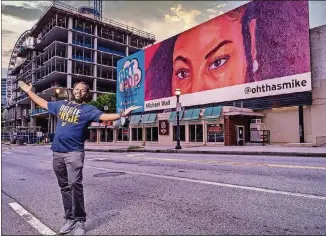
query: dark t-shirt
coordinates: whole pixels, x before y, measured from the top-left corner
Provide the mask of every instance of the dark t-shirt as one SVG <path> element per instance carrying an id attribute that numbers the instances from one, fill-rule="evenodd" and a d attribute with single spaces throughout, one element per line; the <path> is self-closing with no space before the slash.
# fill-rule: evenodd
<path id="1" fill-rule="evenodd" d="M 58 117 L 57 121 L 58 120 L 55 134 L 53 142 L 51 147 L 52 151 L 61 152 L 84 151 L 84 143 L 86 139 L 86 135 L 87 129 L 91 122 L 98 122 L 100 117 L 103 113 L 94 106 L 86 104 L 76 104 L 71 102 L 63 101 L 57 102 L 48 102 L 48 112 Z"/>

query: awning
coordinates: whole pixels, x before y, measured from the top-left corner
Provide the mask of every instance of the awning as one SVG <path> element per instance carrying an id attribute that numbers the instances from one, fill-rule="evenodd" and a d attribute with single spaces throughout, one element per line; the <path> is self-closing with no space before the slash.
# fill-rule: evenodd
<path id="1" fill-rule="evenodd" d="M 173 122 L 176 121 L 176 111 L 172 111 L 174 112 L 171 112 L 168 120 L 169 122 Z M 179 120 L 181 120 L 182 119 L 183 111 L 180 111 L 179 114 Z"/>
<path id="2" fill-rule="evenodd" d="M 220 117 L 222 110 L 223 107 L 221 106 L 215 106 L 213 107 L 209 107 L 205 108 L 204 114 L 203 115 L 203 119 L 218 119 Z"/>
<path id="3" fill-rule="evenodd" d="M 131 116 L 130 123 L 130 124 L 134 125 L 138 125 L 140 121 L 141 117 L 141 115 L 133 115 L 135 116 Z"/>
<path id="4" fill-rule="evenodd" d="M 150 124 L 155 122 L 157 114 L 155 113 L 150 113 L 152 114 L 147 114 L 143 115 L 141 120 L 141 124 Z"/>
<path id="5" fill-rule="evenodd" d="M 183 118 L 184 121 L 198 120 L 199 118 L 200 112 L 200 108 L 195 108 L 197 109 L 192 109 L 186 110 Z"/>

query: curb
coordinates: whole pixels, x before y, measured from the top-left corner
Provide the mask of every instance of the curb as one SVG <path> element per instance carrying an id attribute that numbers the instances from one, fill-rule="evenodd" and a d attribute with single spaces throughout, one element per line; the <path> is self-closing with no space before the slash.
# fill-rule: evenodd
<path id="1" fill-rule="evenodd" d="M 171 153 L 192 154 L 214 154 L 235 155 L 251 155 L 272 156 L 290 156 L 311 157 L 326 157 L 326 153 L 312 153 L 292 152 L 271 152 L 265 151 L 267 152 L 249 151 L 198 151 L 190 150 L 192 151 L 182 150 L 173 150 L 175 149 L 161 150 L 157 149 L 157 150 L 144 150 L 139 149 L 135 150 L 117 149 L 96 149 L 86 148 L 85 151 L 92 152 L 114 152 L 118 153 L 125 152 L 137 152 L 158 153 Z"/>

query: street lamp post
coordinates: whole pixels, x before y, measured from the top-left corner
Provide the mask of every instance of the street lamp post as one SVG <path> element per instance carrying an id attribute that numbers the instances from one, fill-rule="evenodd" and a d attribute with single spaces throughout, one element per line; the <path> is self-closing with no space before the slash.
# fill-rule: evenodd
<path id="1" fill-rule="evenodd" d="M 51 115 L 49 112 L 49 119 L 50 117 L 52 122 L 51 123 L 52 128 L 51 126 L 51 133 L 52 135 L 55 131 L 56 125 L 55 119 L 56 119 L 54 115 Z M 58 98 L 61 91 L 60 88 L 56 88 L 54 94 L 54 102 L 55 102 L 59 100 Z"/>
<path id="2" fill-rule="evenodd" d="M 179 113 L 181 110 L 181 104 L 179 102 L 179 98 L 181 94 L 181 89 L 177 89 L 179 88 L 175 89 L 175 94 L 177 98 L 176 110 L 177 112 L 176 111 L 177 119 L 177 135 L 176 140 L 177 138 L 177 144 L 175 148 L 176 149 L 182 149 L 181 145 L 180 144 L 180 134 Z"/>
<path id="3" fill-rule="evenodd" d="M 105 142 L 107 142 L 107 122 L 105 122 Z M 108 110 L 108 106 L 104 106 L 104 111 L 107 112 Z"/>

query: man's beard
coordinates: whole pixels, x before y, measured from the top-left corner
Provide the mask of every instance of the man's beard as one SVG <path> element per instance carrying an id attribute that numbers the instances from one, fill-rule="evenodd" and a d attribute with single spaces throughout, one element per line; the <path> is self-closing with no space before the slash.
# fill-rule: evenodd
<path id="1" fill-rule="evenodd" d="M 86 101 L 86 97 L 84 97 L 76 98 L 74 95 L 73 97 L 73 101 L 76 103 L 80 104 Z"/>

